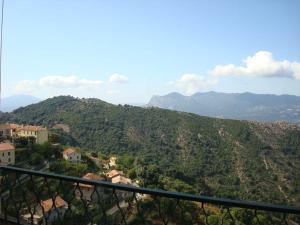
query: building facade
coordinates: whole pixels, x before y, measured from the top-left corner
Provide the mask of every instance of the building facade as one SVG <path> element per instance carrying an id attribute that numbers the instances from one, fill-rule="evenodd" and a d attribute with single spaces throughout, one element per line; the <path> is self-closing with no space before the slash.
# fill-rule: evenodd
<path id="1" fill-rule="evenodd" d="M 81 160 L 81 154 L 74 149 L 72 148 L 68 148 L 64 150 L 63 154 L 63 158 L 68 161 L 74 163 L 80 162 Z"/>
<path id="2" fill-rule="evenodd" d="M 68 204 L 59 196 L 56 196 L 55 201 L 52 200 L 52 198 L 42 201 L 40 203 L 37 207 L 36 212 L 33 216 L 33 221 L 32 221 L 30 212 L 21 216 L 22 220 L 22 224 L 30 224 L 39 225 L 50 224 L 56 221 L 60 218 L 62 219 L 65 213 L 68 208 Z"/>
<path id="3" fill-rule="evenodd" d="M 103 199 L 105 198 L 104 189 L 101 187 L 97 187 L 97 189 L 98 195 L 95 191 L 95 186 L 93 185 L 81 183 L 77 184 L 74 184 L 75 190 L 75 194 L 78 199 L 82 199 L 86 201 L 97 201 L 99 196 L 103 198 Z M 104 181 L 105 179 L 105 178 L 96 174 L 92 173 L 86 173 L 82 178 L 84 179 L 98 181 Z"/>
<path id="4" fill-rule="evenodd" d="M 15 136 L 16 134 L 17 136 L 17 130 L 20 126 L 21 125 L 13 124 L 0 124 L 0 138 L 7 139 L 9 139 Z"/>
<path id="5" fill-rule="evenodd" d="M 0 124 L 0 138 L 5 139 L 11 139 L 19 137 L 34 137 L 36 143 L 41 144 L 48 142 L 48 132 L 47 128 L 39 126 L 24 125 L 12 124 Z"/>
<path id="6" fill-rule="evenodd" d="M 14 146 L 10 143 L 0 143 L 0 165 L 14 165 L 15 163 L 15 150 Z"/>
<path id="7" fill-rule="evenodd" d="M 46 142 L 48 142 L 48 130 L 45 128 L 40 126 L 36 126 L 27 125 L 20 127 L 17 131 L 17 135 L 20 137 L 34 137 L 36 141 L 37 144 L 42 144 Z"/>

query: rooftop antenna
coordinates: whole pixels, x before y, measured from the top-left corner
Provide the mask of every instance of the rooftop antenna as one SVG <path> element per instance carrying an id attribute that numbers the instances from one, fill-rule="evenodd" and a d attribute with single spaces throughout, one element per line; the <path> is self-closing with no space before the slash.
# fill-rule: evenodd
<path id="1" fill-rule="evenodd" d="M 0 109 L 1 111 L 2 95 L 2 51 L 3 35 L 3 29 L 4 13 L 4 6 L 5 0 L 2 0 L 1 15 L 1 26 L 0 30 L 1 28 L 0 35 Z"/>

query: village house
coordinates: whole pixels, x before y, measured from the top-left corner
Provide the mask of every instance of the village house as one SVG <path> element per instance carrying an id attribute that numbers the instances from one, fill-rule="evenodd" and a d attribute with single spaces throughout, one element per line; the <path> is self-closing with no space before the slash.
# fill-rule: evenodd
<path id="1" fill-rule="evenodd" d="M 81 183 L 78 184 L 74 183 L 75 189 L 75 194 L 78 199 L 82 199 L 88 201 L 97 201 L 98 199 L 98 195 L 99 193 L 99 196 L 104 198 L 104 189 L 101 187 L 97 187 L 97 189 L 98 194 L 95 192 L 95 186 L 93 185 Z M 98 181 L 104 181 L 105 179 L 105 178 L 96 174 L 92 173 L 86 173 L 82 178 L 84 179 Z"/>
<path id="2" fill-rule="evenodd" d="M 4 142 L 6 143 L 0 143 L 0 165 L 14 165 L 15 163 L 15 150 L 14 146 L 10 143 Z"/>
<path id="3" fill-rule="evenodd" d="M 0 124 L 0 138 L 6 139 L 10 139 L 11 138 L 17 134 L 17 130 L 20 126 L 21 125 L 13 124 Z"/>
<path id="4" fill-rule="evenodd" d="M 40 203 L 37 207 L 36 212 L 33 216 L 33 224 L 31 221 L 31 214 L 29 213 L 25 214 L 21 216 L 22 219 L 24 224 L 32 224 L 36 225 L 47 224 L 51 223 L 57 220 L 59 217 L 62 218 L 68 208 L 68 204 L 59 196 L 56 196 L 55 201 L 52 200 L 52 198 L 42 201 Z M 44 209 L 44 213 L 43 215 L 43 211 Z"/>
<path id="5" fill-rule="evenodd" d="M 127 178 L 124 176 L 123 176 L 120 175 L 116 176 L 111 179 L 111 182 L 117 184 L 132 185 L 132 183 L 131 179 Z"/>
<path id="6" fill-rule="evenodd" d="M 114 170 L 109 171 L 107 174 L 107 178 L 110 179 L 111 179 L 117 176 L 125 176 L 123 172 L 124 171 L 119 171 L 114 169 Z"/>
<path id="7" fill-rule="evenodd" d="M 107 174 L 107 176 L 111 181 L 114 184 L 131 185 L 133 185 L 132 181 L 124 175 L 123 171 L 113 170 Z M 122 191 L 116 191 L 117 194 L 120 199 L 124 199 L 130 196 L 131 194 L 130 192 Z"/>
<path id="8" fill-rule="evenodd" d="M 74 163 L 80 162 L 81 160 L 81 153 L 77 152 L 75 149 L 71 148 L 68 148 L 64 150 L 63 154 L 63 158 L 68 161 Z"/>
<path id="9" fill-rule="evenodd" d="M 34 137 L 36 141 L 37 144 L 42 144 L 48 141 L 48 132 L 47 128 L 39 126 L 38 126 L 24 125 L 26 126 L 22 126 L 17 129 L 17 135 L 20 137 Z"/>

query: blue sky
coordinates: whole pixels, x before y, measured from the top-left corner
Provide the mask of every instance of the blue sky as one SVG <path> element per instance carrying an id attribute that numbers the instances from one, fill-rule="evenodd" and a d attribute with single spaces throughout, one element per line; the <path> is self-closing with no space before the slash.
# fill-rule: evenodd
<path id="1" fill-rule="evenodd" d="M 249 1 L 227 0 L 213 0 L 209 1 L 193 0 L 126 0 L 6 0 L 5 15 L 2 91 L 3 97 L 18 94 L 29 94 L 42 98 L 63 94 L 69 94 L 81 97 L 95 97 L 114 103 L 143 103 L 148 101 L 152 95 L 162 95 L 174 91 L 189 95 L 199 91 L 246 92 L 300 95 L 300 0 L 253 0 Z"/>

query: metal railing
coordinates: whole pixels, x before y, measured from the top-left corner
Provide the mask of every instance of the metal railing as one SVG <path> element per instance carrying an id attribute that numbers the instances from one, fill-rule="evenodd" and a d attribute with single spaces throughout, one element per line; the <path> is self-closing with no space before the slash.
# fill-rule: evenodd
<path id="1" fill-rule="evenodd" d="M 0 216 L 0 224 L 10 222 L 14 224 L 60 224 L 67 225 L 122 224 L 150 224 L 156 225 L 192 224 L 206 225 L 229 224 L 262 224 L 289 224 L 293 225 L 300 224 L 300 208 L 252 202 L 225 199 L 173 192 L 116 184 L 105 181 L 96 181 L 61 175 L 5 166 L 0 166 L 0 191 L 1 195 Z"/>

